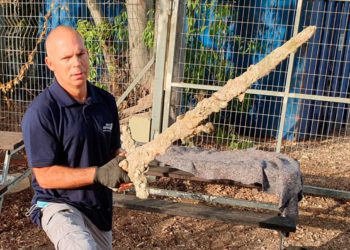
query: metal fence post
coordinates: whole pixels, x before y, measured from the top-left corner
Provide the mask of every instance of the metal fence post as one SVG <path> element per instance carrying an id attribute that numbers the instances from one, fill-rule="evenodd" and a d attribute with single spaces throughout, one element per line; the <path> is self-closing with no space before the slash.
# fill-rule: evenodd
<path id="1" fill-rule="evenodd" d="M 293 72 L 294 61 L 295 57 L 295 53 L 292 53 L 289 59 L 288 70 L 285 88 L 283 99 L 283 102 L 281 114 L 281 118 L 279 126 L 278 136 L 277 141 L 276 152 L 280 152 L 282 143 L 284 126 L 285 125 L 286 113 L 289 98 L 291 81 Z M 298 0 L 297 10 L 294 25 L 293 36 L 297 34 L 299 29 L 301 13 L 302 11 L 303 0 Z"/>

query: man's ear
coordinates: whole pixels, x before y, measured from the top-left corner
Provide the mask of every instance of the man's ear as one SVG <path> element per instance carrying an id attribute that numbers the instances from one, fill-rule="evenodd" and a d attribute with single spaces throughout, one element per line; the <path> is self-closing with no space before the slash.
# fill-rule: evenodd
<path id="1" fill-rule="evenodd" d="M 51 71 L 55 71 L 54 70 L 53 64 L 51 60 L 47 55 L 45 58 L 45 62 L 48 67 Z"/>

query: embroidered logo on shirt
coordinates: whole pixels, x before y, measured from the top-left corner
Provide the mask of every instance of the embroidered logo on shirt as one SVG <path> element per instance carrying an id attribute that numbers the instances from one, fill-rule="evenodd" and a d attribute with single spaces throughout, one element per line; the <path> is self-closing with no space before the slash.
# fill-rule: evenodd
<path id="1" fill-rule="evenodd" d="M 103 127 L 103 132 L 111 132 L 113 127 L 113 123 L 106 123 Z"/>

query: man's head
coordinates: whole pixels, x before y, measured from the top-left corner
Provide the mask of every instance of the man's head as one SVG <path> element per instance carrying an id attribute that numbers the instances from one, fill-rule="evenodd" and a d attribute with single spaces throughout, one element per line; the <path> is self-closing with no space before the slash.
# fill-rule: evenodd
<path id="1" fill-rule="evenodd" d="M 85 88 L 89 70 L 89 60 L 88 53 L 84 45 L 83 39 L 77 31 L 70 27 L 64 26 L 59 26 L 51 31 L 47 38 L 45 45 L 47 54 L 45 61 L 49 69 L 53 71 L 56 78 L 63 88 L 67 90 L 77 89 L 81 87 Z"/>

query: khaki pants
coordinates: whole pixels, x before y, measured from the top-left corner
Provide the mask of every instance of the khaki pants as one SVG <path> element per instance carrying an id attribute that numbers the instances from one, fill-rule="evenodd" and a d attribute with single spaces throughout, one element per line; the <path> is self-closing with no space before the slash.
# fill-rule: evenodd
<path id="1" fill-rule="evenodd" d="M 64 250 L 105 250 L 112 249 L 112 231 L 107 231 L 109 232 L 99 230 L 88 218 L 75 208 L 69 205 L 62 203 L 49 203 L 46 207 L 42 209 L 42 225 L 43 229 L 54 245 L 55 249 Z"/>

